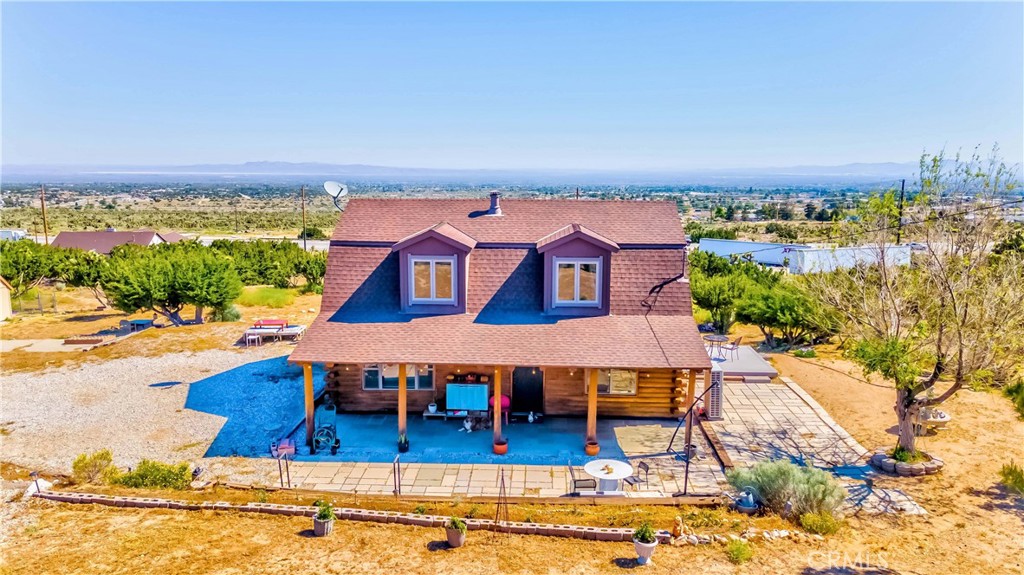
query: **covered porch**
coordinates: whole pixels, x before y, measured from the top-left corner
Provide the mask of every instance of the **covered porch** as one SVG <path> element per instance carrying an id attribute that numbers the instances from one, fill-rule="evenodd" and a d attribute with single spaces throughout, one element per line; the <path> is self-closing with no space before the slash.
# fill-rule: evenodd
<path id="1" fill-rule="evenodd" d="M 326 364 L 325 401 L 315 396 L 311 363 L 301 363 L 305 377 L 305 419 L 300 440 L 312 448 L 314 433 L 326 422 L 334 425 L 340 446 L 351 455 L 361 451 L 364 461 L 389 461 L 398 450 L 398 438 L 407 437 L 410 450 L 403 457 L 411 461 L 450 461 L 461 450 L 452 450 L 452 438 L 477 458 L 488 453 L 488 461 L 533 464 L 540 455 L 545 463 L 582 455 L 620 458 L 625 455 L 617 443 L 614 430 L 627 418 L 669 419 L 673 429 L 698 396 L 697 380 L 710 387 L 711 371 L 703 367 L 670 369 L 662 368 L 537 367 L 448 364 Z M 466 406 L 464 397 L 448 397 L 448 386 L 479 388 L 473 406 Z M 378 376 L 383 383 L 385 369 L 391 377 L 377 389 L 368 388 Z M 468 419 L 474 424 L 471 432 L 463 427 Z M 364 414 L 361 418 L 342 417 L 342 414 Z M 333 406 L 327 415 L 323 403 Z"/>

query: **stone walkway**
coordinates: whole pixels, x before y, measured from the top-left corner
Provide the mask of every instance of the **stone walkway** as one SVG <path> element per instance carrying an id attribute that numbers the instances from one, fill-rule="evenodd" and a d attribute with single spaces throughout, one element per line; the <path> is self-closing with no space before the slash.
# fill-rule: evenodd
<path id="1" fill-rule="evenodd" d="M 874 471 L 866 463 L 867 450 L 831 418 L 819 404 L 792 380 L 782 377 L 782 383 L 727 383 L 723 407 L 725 419 L 706 423 L 715 431 L 734 465 L 745 466 L 768 460 L 788 460 L 834 471 L 850 492 L 847 507 L 867 513 L 925 513 L 912 499 L 900 490 L 873 487 Z M 539 465 L 484 463 L 411 463 L 401 465 L 401 492 L 405 495 L 452 497 L 498 496 L 503 471 L 507 495 L 514 497 L 561 497 L 571 492 L 571 480 L 565 464 Z M 686 464 L 665 451 L 676 425 L 663 422 L 624 421 L 612 430 L 621 454 L 635 466 L 640 460 L 650 465 L 649 483 L 636 490 L 626 489 L 628 497 L 663 497 L 682 492 Z M 396 486 L 392 463 L 339 461 L 301 454 L 290 465 L 291 487 L 328 492 L 374 495 L 392 495 Z M 280 482 L 277 462 L 270 458 L 204 458 L 210 477 L 225 482 L 276 487 Z M 699 429 L 695 428 L 692 437 L 698 451 L 690 467 L 688 495 L 718 495 L 727 488 L 724 472 Z M 588 478 L 581 466 L 574 466 L 577 478 Z M 682 433 L 675 446 L 683 450 Z"/>

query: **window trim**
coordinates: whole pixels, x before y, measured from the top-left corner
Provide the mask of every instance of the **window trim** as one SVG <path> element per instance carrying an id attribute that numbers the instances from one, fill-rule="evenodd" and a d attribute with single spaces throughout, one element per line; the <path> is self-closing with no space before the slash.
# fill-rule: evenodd
<path id="1" fill-rule="evenodd" d="M 409 303 L 418 305 L 427 304 L 436 304 L 458 306 L 457 290 L 458 280 L 458 264 L 456 256 L 409 255 L 408 274 Z M 436 298 L 436 279 L 435 266 L 437 262 L 446 262 L 451 264 L 451 298 Z M 430 284 L 431 298 L 417 298 L 415 292 L 416 284 L 415 265 L 419 262 L 430 262 Z"/>
<path id="2" fill-rule="evenodd" d="M 564 257 L 552 256 L 552 307 L 575 307 L 598 308 L 602 307 L 603 288 L 602 257 Z M 592 301 L 579 301 L 580 289 L 580 275 L 579 268 L 580 264 L 597 264 L 595 292 L 596 299 Z M 559 264 L 574 264 L 574 301 L 560 300 L 558 296 L 559 278 Z"/>
<path id="3" fill-rule="evenodd" d="M 431 364 L 406 364 L 412 369 L 407 371 L 406 378 L 413 377 L 412 386 L 407 386 L 407 391 L 432 391 L 435 389 L 434 374 L 434 366 Z M 361 387 L 363 391 L 367 391 L 376 392 L 380 391 L 387 392 L 397 392 L 399 388 L 384 388 L 383 385 L 385 366 L 393 364 L 362 364 L 362 378 Z M 420 387 L 420 377 L 419 368 L 424 366 L 430 373 L 430 387 Z M 377 387 L 366 387 L 366 372 L 369 370 L 377 370 Z"/>
<path id="4" fill-rule="evenodd" d="M 596 371 L 624 371 L 634 373 L 636 383 L 634 391 L 631 393 L 610 393 L 610 376 L 609 379 L 609 392 L 602 392 L 598 388 L 598 395 L 606 397 L 634 397 L 638 395 L 640 378 L 639 377 L 639 369 L 619 368 L 603 368 Z M 585 394 L 589 392 L 590 378 L 586 376 L 585 387 Z"/>

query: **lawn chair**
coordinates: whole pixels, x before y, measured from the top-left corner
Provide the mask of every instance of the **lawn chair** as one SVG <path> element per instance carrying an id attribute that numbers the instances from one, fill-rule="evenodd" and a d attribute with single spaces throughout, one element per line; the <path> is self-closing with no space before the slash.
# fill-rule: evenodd
<path id="1" fill-rule="evenodd" d="M 580 491 L 597 491 L 597 480 L 592 478 L 581 479 L 577 479 L 574 469 L 570 462 L 568 466 L 572 486 L 570 492 L 571 495 L 579 495 Z"/>
<path id="2" fill-rule="evenodd" d="M 721 351 L 724 356 L 724 352 L 730 352 L 730 354 L 734 359 L 738 359 L 738 350 L 740 346 L 742 340 L 742 336 L 729 343 L 721 346 Z"/>
<path id="3" fill-rule="evenodd" d="M 626 477 L 623 481 L 627 484 L 634 487 L 634 489 L 638 489 L 638 485 L 641 483 L 645 483 L 649 484 L 649 465 L 644 462 L 639 462 L 637 466 L 637 472 L 634 476 Z M 640 475 L 641 470 L 645 475 L 641 479 Z"/>

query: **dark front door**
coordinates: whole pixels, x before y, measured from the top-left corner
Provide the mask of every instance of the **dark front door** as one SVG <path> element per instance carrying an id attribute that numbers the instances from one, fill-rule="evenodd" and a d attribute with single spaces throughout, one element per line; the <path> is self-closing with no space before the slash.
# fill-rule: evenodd
<path id="1" fill-rule="evenodd" d="M 511 411 L 517 413 L 527 413 L 532 411 L 538 413 L 543 412 L 543 373 L 539 368 L 519 367 L 514 370 L 512 375 L 513 383 L 511 407 Z"/>

